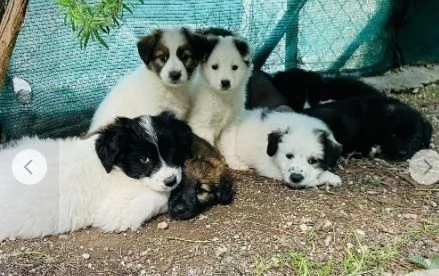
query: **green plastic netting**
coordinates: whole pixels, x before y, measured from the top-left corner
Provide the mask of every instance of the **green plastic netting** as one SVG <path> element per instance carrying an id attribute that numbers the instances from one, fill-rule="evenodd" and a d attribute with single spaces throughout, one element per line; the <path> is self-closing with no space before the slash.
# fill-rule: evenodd
<path id="1" fill-rule="evenodd" d="M 417 1 L 403 0 L 399 1 L 383 0 L 346 0 L 336 1 L 314 0 L 171 0 L 146 0 L 144 4 L 134 5 L 133 14 L 127 14 L 121 27 L 112 31 L 107 39 L 110 49 L 106 50 L 95 42 L 82 51 L 69 26 L 64 23 L 64 18 L 54 1 L 30 0 L 24 25 L 18 38 L 7 74 L 6 86 L 0 95 L 0 124 L 7 139 L 33 134 L 58 137 L 78 134 L 86 129 L 96 107 L 113 85 L 125 74 L 140 64 L 135 45 L 137 39 L 155 27 L 174 25 L 185 25 L 191 27 L 213 26 L 230 28 L 247 37 L 255 49 L 254 65 L 270 72 L 296 66 L 328 73 L 341 73 L 364 74 L 377 73 L 403 62 L 431 61 L 432 56 L 426 57 L 422 48 L 398 47 L 398 42 L 408 41 L 406 28 L 423 40 L 416 27 L 406 27 L 407 18 L 416 18 Z M 32 91 L 30 102 L 19 102 L 12 86 L 13 77 L 20 77 L 30 84 Z M 424 5 L 423 9 L 431 15 L 431 25 L 438 22 L 437 13 Z M 426 0 L 437 10 L 438 4 Z M 404 61 L 401 51 L 409 53 Z M 422 52 L 424 56 L 417 60 L 418 52 Z"/>

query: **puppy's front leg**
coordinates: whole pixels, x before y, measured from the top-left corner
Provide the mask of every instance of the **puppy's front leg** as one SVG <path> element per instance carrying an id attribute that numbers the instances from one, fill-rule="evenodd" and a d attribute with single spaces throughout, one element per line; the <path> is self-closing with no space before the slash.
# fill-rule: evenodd
<path id="1" fill-rule="evenodd" d="M 237 127 L 236 123 L 231 125 L 224 128 L 219 137 L 218 143 L 218 147 L 224 158 L 227 164 L 231 169 L 236 170 L 248 170 L 249 168 L 245 163 L 236 156 L 236 137 Z"/>
<path id="2" fill-rule="evenodd" d="M 144 187 L 123 187 L 119 186 L 118 189 L 112 189 L 108 194 L 106 198 L 100 206 L 97 212 L 93 226 L 98 227 L 107 232 L 121 232 L 129 229 L 133 230 L 137 230 L 144 222 L 148 221 L 157 215 L 167 211 L 167 202 L 169 197 L 169 193 L 153 191 Z"/>
<path id="3" fill-rule="evenodd" d="M 321 185 L 325 184 L 331 186 L 340 186 L 342 182 L 340 177 L 337 175 L 329 171 L 325 171 L 321 173 L 318 178 L 319 185 Z"/>

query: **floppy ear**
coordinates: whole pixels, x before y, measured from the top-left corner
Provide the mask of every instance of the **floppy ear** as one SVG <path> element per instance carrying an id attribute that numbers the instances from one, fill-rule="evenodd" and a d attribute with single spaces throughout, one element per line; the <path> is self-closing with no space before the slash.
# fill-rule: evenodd
<path id="1" fill-rule="evenodd" d="M 431 123 L 427 120 L 428 119 L 423 118 L 423 143 L 426 148 L 429 148 L 431 141 L 432 133 L 433 131 Z"/>
<path id="2" fill-rule="evenodd" d="M 99 132 L 99 136 L 95 143 L 95 150 L 101 162 L 107 173 L 111 172 L 113 167 L 119 160 L 124 147 L 128 144 L 128 138 L 129 136 L 127 132 L 128 128 L 126 126 L 130 121 L 132 119 L 124 118 L 117 118 L 114 123 L 111 124 L 104 129 Z"/>
<path id="3" fill-rule="evenodd" d="M 323 146 L 324 150 L 324 154 L 326 165 L 329 167 L 334 167 L 342 152 L 342 145 L 337 142 L 334 137 L 332 133 L 331 133 L 326 130 L 322 130 L 318 129 L 320 130 L 316 130 L 316 134 L 320 136 L 320 141 Z"/>
<path id="4" fill-rule="evenodd" d="M 282 140 L 282 136 L 283 134 L 279 131 L 275 131 L 268 134 L 268 142 L 266 150 L 267 155 L 271 157 L 276 154 L 276 153 L 278 149 L 278 145 Z"/>
<path id="5" fill-rule="evenodd" d="M 152 33 L 148 35 L 139 40 L 137 44 L 138 52 L 141 58 L 145 64 L 147 64 L 151 61 L 153 52 L 158 43 L 160 39 L 162 34 L 162 30 L 157 29 L 150 32 Z"/>
<path id="6" fill-rule="evenodd" d="M 241 55 L 244 61 L 249 62 L 250 62 L 251 57 L 252 53 L 251 49 L 249 45 L 246 41 L 243 40 L 238 38 L 234 38 L 234 43 L 237 49 Z"/>

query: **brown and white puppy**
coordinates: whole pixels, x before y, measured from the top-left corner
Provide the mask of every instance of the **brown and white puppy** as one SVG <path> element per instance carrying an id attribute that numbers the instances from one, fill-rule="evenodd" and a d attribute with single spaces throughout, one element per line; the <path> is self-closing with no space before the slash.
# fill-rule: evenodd
<path id="1" fill-rule="evenodd" d="M 194 134 L 191 155 L 185 162 L 184 167 L 184 174 L 186 178 L 171 195 L 168 204 L 169 213 L 172 218 L 183 220 L 193 218 L 206 208 L 216 204 L 226 205 L 232 202 L 235 193 L 232 178 L 228 171 L 222 155 L 211 145 L 206 141 Z"/>
<path id="2" fill-rule="evenodd" d="M 106 96 L 94 114 L 89 132 L 93 132 L 113 121 L 115 117 L 122 116 L 131 118 L 143 115 L 156 115 L 164 111 L 171 111 L 179 119 L 184 119 L 189 108 L 189 103 L 187 91 L 195 69 L 209 47 L 206 38 L 193 32 L 186 28 L 180 28 L 158 29 L 152 30 L 149 34 L 141 39 L 137 44 L 138 52 L 144 64 L 134 71 L 123 77 L 117 85 Z"/>

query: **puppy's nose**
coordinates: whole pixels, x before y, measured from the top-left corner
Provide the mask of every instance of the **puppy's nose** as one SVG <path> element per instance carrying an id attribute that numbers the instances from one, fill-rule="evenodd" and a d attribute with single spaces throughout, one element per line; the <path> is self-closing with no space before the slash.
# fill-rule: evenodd
<path id="1" fill-rule="evenodd" d="M 293 173 L 290 175 L 290 179 L 293 183 L 297 183 L 301 182 L 304 178 L 303 175 L 295 173 Z"/>
<path id="2" fill-rule="evenodd" d="M 173 212 L 178 215 L 179 215 L 186 214 L 184 213 L 188 210 L 187 209 L 185 205 L 180 203 L 181 204 L 178 204 L 172 207 Z"/>
<path id="3" fill-rule="evenodd" d="M 174 186 L 177 182 L 177 179 L 175 175 L 169 177 L 165 179 L 163 180 L 165 181 L 163 181 L 166 186 L 170 187 Z"/>
<path id="4" fill-rule="evenodd" d="M 230 88 L 230 81 L 226 79 L 222 79 L 224 80 L 221 80 L 221 87 L 222 89 L 226 89 Z"/>
<path id="5" fill-rule="evenodd" d="M 181 76 L 181 71 L 170 71 L 169 74 L 170 79 L 174 81 L 179 80 Z"/>

